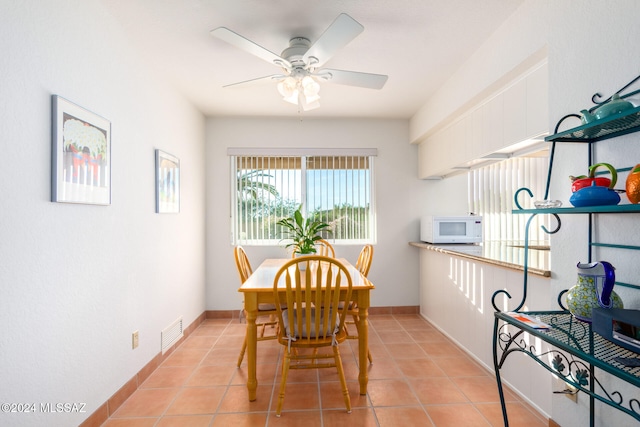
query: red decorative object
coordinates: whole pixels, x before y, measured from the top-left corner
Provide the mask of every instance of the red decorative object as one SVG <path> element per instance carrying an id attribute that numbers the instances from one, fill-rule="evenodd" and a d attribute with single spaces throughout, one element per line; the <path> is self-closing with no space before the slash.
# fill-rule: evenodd
<path id="1" fill-rule="evenodd" d="M 572 192 L 575 192 L 582 188 L 586 187 L 590 187 L 595 181 L 595 185 L 598 186 L 608 187 L 611 185 L 611 181 L 609 178 L 601 177 L 595 178 L 584 178 L 576 179 L 573 183 L 571 188 Z"/>

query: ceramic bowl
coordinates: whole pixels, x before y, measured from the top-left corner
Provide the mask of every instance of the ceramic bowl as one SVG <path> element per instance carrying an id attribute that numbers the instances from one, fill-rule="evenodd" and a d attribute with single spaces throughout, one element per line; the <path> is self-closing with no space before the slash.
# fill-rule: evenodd
<path id="1" fill-rule="evenodd" d="M 592 186 L 595 183 L 596 186 L 608 187 L 611 185 L 611 181 L 609 178 L 601 177 L 595 178 L 586 178 L 576 179 L 572 184 L 571 189 L 573 193 L 583 188 Z"/>
<path id="2" fill-rule="evenodd" d="M 617 192 L 606 187 L 591 185 L 593 186 L 583 188 L 573 193 L 569 201 L 575 207 L 597 206 L 610 205 L 616 205 L 620 203 L 621 199 Z"/>

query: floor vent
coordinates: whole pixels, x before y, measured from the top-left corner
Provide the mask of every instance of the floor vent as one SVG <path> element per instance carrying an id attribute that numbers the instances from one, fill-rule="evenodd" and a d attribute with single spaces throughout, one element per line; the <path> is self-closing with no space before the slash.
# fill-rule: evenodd
<path id="1" fill-rule="evenodd" d="M 174 344 L 181 338 L 183 337 L 183 322 L 182 317 L 180 317 L 161 332 L 161 337 L 162 355 Z"/>

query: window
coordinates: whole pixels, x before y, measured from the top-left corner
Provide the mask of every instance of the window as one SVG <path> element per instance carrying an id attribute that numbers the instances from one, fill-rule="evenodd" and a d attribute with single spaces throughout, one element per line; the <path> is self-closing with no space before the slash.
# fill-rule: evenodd
<path id="1" fill-rule="evenodd" d="M 469 207 L 470 212 L 483 216 L 483 232 L 485 241 L 499 241 L 520 242 L 524 241 L 525 223 L 529 217 L 525 215 L 512 215 L 512 210 L 516 208 L 513 198 L 517 190 L 523 187 L 529 188 L 535 197 L 540 199 L 544 197 L 548 166 L 547 151 L 542 151 L 541 156 L 521 157 L 516 157 L 473 170 L 468 175 Z M 548 215 L 541 215 L 536 217 L 530 227 L 529 239 L 542 243 L 548 241 L 549 237 L 541 228 L 542 224 L 550 230 Z M 521 192 L 519 202 L 523 208 L 533 208 L 533 202 L 538 199 L 531 199 L 526 193 Z"/>
<path id="2" fill-rule="evenodd" d="M 324 233 L 322 237 L 334 243 L 351 243 L 356 244 L 375 243 L 375 214 L 373 169 L 376 150 L 345 150 L 335 149 L 327 150 L 229 149 L 231 164 L 231 210 L 232 244 L 253 245 L 277 245 L 281 240 L 279 226 L 275 225 L 281 218 L 290 216 L 302 204 L 304 217 L 314 216 L 330 224 L 332 233 Z"/>

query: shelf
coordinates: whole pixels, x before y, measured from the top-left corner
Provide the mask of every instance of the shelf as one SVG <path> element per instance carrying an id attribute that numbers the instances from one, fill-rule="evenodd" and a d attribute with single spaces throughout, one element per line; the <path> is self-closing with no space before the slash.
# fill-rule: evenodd
<path id="1" fill-rule="evenodd" d="M 640 107 L 634 107 L 634 108 L 594 121 L 588 124 L 577 127 L 545 137 L 545 141 L 560 142 L 593 142 L 616 137 L 640 130 Z"/>
<path id="2" fill-rule="evenodd" d="M 552 208 L 538 209 L 536 208 L 532 209 L 516 209 L 512 210 L 512 214 L 574 214 L 597 213 L 640 213 L 640 204 L 623 204 L 621 205 L 611 205 L 599 206 L 577 207 Z"/>
<path id="3" fill-rule="evenodd" d="M 592 242 L 591 245 L 592 246 L 604 247 L 631 250 L 640 250 L 640 246 L 632 245 L 628 245 L 612 244 L 597 242 Z"/>
<path id="4" fill-rule="evenodd" d="M 535 329 L 513 318 L 505 313 L 495 313 L 496 317 L 529 333 L 540 338 L 558 348 L 571 353 L 577 357 L 601 369 L 634 385 L 640 387 L 640 367 L 626 367 L 613 360 L 616 356 L 631 357 L 638 357 L 637 353 L 623 348 L 597 334 L 592 332 L 590 324 L 577 320 L 569 312 L 559 311 L 543 311 L 539 312 L 522 312 L 552 326 L 549 330 L 541 330 Z"/>
<path id="5" fill-rule="evenodd" d="M 600 372 L 593 369 L 596 367 L 607 373 L 640 388 L 640 367 L 629 367 L 616 362 L 615 357 L 637 358 L 638 354 L 621 347 L 592 331 L 590 324 L 577 320 L 567 311 L 543 311 L 541 312 L 522 312 L 551 326 L 548 330 L 535 329 L 502 312 L 495 312 L 496 323 L 494 331 L 494 357 L 496 372 L 502 368 L 507 356 L 514 352 L 521 352 L 535 359 L 540 365 L 589 396 L 623 412 L 640 421 L 640 403 L 636 397 L 624 397 L 619 390 L 612 390 L 610 382 L 599 380 Z M 551 345 L 552 349 L 540 351 L 530 344 L 531 339 L 523 336 L 523 331 Z M 508 425 L 505 409 L 503 405 L 504 425 Z M 497 351 L 498 347 L 503 352 L 498 359 Z M 502 326 L 498 327 L 498 320 L 503 321 Z M 502 381 L 497 376 L 499 387 Z M 591 425 L 595 422 L 591 416 Z M 593 409 L 593 400 L 590 405 Z"/>

